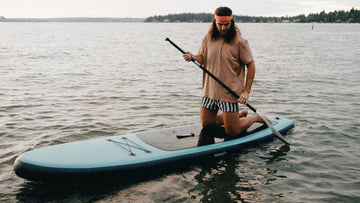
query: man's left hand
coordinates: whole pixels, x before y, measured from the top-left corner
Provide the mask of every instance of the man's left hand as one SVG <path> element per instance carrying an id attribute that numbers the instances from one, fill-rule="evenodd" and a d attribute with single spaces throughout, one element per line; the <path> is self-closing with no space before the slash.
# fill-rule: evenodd
<path id="1" fill-rule="evenodd" d="M 238 102 L 240 102 L 242 104 L 246 105 L 248 102 L 249 97 L 249 93 L 247 91 L 243 91 L 241 94 L 239 100 L 238 98 Z"/>

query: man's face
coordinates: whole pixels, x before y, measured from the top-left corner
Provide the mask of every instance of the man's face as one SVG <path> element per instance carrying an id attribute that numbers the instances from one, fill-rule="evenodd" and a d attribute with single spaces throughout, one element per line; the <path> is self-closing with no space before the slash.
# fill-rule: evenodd
<path id="1" fill-rule="evenodd" d="M 216 26 L 218 30 L 222 36 L 225 36 L 229 29 L 230 29 L 231 25 L 231 21 L 221 22 L 216 21 Z"/>

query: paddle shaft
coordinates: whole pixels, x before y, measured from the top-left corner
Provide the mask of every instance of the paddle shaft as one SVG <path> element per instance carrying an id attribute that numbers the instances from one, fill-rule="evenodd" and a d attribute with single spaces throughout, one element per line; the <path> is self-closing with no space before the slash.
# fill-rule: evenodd
<path id="1" fill-rule="evenodd" d="M 235 98 L 239 99 L 240 97 L 240 96 L 225 84 L 209 71 L 202 65 L 197 61 L 192 58 L 191 61 L 195 64 L 211 77 L 216 81 L 223 87 L 232 94 Z M 269 123 L 265 117 L 252 106 L 248 103 L 247 102 L 246 106 L 251 109 L 254 113 L 257 113 L 266 124 L 274 133 L 278 138 L 287 144 L 290 145 L 290 144 L 274 127 Z M 182 53 L 185 54 L 185 51 L 178 46 L 172 41 L 168 38 L 166 38 L 166 40 Z"/>

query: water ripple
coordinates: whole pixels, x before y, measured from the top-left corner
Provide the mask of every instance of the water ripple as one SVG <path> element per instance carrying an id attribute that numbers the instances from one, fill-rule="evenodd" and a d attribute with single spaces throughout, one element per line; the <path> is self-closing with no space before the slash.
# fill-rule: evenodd
<path id="1" fill-rule="evenodd" d="M 13 173 L 13 161 L 21 153 L 37 148 L 56 144 L 154 129 L 198 123 L 202 72 L 192 64 L 184 62 L 180 54 L 163 40 L 169 36 L 186 50 L 196 53 L 203 37 L 210 25 L 193 23 L 189 24 L 75 23 L 4 23 L 0 26 L 5 34 L 0 39 L 0 201 L 7 202 L 21 201 L 26 202 L 42 201 L 79 202 L 141 201 L 150 202 L 204 202 L 208 201 L 221 202 L 356 202 L 360 201 L 359 165 L 360 143 L 359 139 L 360 87 L 358 66 L 360 59 L 358 50 L 360 26 L 344 24 L 320 24 L 312 31 L 310 24 L 239 24 L 242 34 L 249 42 L 255 57 L 257 72 L 250 99 L 251 104 L 264 114 L 284 116 L 294 121 L 296 128 L 286 135 L 293 145 L 286 147 L 277 139 L 234 152 L 220 159 L 207 159 L 188 164 L 180 163 L 176 168 L 146 179 L 106 185 L 51 185 L 27 182 L 20 179 Z"/>

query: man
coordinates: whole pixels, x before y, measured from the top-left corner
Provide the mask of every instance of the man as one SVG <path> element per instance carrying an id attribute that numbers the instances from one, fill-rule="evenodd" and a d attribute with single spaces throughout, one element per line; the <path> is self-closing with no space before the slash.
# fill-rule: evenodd
<path id="1" fill-rule="evenodd" d="M 255 74 L 255 65 L 251 51 L 246 40 L 242 38 L 239 30 L 236 26 L 233 18 L 231 9 L 227 7 L 220 7 L 216 9 L 211 28 L 203 39 L 198 55 L 193 55 L 187 51 L 183 56 L 186 61 L 191 61 L 192 58 L 202 64 L 212 73 L 238 94 L 240 95 L 239 101 L 234 97 L 224 88 L 208 75 L 204 73 L 203 78 L 203 85 L 200 115 L 202 126 L 206 127 L 218 125 L 224 125 L 227 134 L 233 136 L 239 135 L 242 131 L 247 129 L 255 122 L 263 122 L 261 118 L 256 114 L 252 114 L 251 116 L 247 116 L 247 111 L 245 110 L 239 113 L 239 109 L 238 102 L 246 104 L 248 100 Z M 244 87 L 245 79 L 245 67 L 247 68 L 246 83 Z M 221 114 L 217 113 L 221 110 Z"/>

